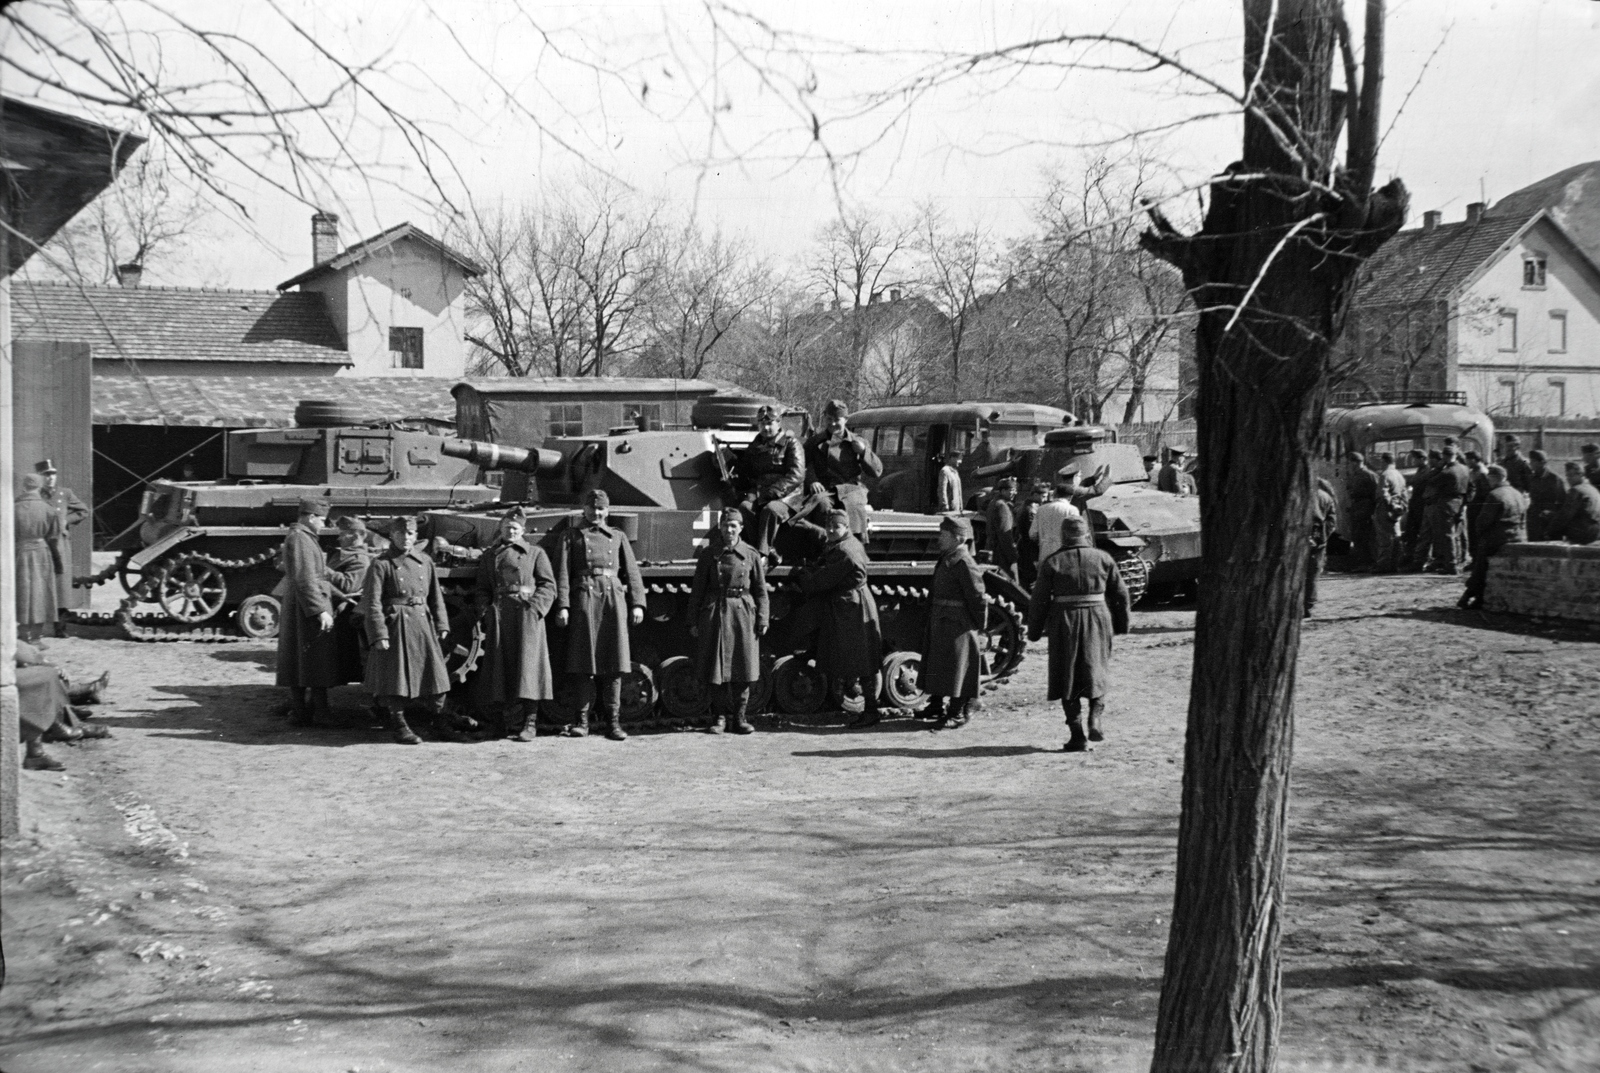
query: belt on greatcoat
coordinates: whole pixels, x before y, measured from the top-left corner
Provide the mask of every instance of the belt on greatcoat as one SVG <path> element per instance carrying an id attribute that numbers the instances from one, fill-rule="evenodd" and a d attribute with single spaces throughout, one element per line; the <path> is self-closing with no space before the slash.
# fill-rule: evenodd
<path id="1" fill-rule="evenodd" d="M 1056 607 L 1073 608 L 1088 607 L 1105 604 L 1106 600 L 1104 593 L 1096 593 L 1092 594 L 1082 594 L 1054 596 L 1051 601 Z"/>
<path id="2" fill-rule="evenodd" d="M 427 605 L 427 601 L 421 597 L 404 597 L 402 598 L 387 598 L 383 601 L 386 608 L 408 607 L 421 607 Z"/>

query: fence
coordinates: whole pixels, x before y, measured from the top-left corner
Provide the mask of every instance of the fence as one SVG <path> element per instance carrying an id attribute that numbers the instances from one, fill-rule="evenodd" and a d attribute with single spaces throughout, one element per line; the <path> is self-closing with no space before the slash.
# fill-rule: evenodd
<path id="1" fill-rule="evenodd" d="M 1544 451 L 1553 465 L 1580 458 L 1580 448 L 1583 443 L 1600 442 L 1600 420 L 1593 418 L 1521 417 L 1493 417 L 1497 440 L 1509 435 L 1515 435 L 1520 439 L 1523 450 L 1539 449 Z"/>
<path id="2" fill-rule="evenodd" d="M 1157 423 L 1131 424 L 1116 426 L 1118 442 L 1137 444 L 1143 455 L 1159 455 L 1162 447 L 1181 446 L 1190 451 L 1194 449 L 1197 426 L 1195 419 L 1183 419 Z"/>

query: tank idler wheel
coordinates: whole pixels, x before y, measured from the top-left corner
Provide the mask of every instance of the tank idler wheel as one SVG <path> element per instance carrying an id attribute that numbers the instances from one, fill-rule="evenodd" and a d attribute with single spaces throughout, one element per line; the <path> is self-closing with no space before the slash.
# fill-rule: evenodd
<path id="1" fill-rule="evenodd" d="M 178 622 L 193 624 L 209 620 L 219 612 L 226 601 L 227 591 L 226 579 L 219 568 L 199 557 L 193 555 L 180 557 L 163 568 L 153 583 L 156 599 L 165 613 Z"/>
<path id="2" fill-rule="evenodd" d="M 621 714 L 623 722 L 634 723 L 642 722 L 650 718 L 657 699 L 657 693 L 654 675 L 647 665 L 634 662 L 630 672 L 622 676 L 621 689 Z"/>
<path id="3" fill-rule="evenodd" d="M 888 707 L 917 712 L 928 705 L 929 695 L 920 688 L 922 654 L 914 651 L 897 651 L 886 656 L 882 665 L 882 702 Z"/>
<path id="4" fill-rule="evenodd" d="M 770 654 L 763 652 L 760 659 L 761 675 L 757 682 L 752 684 L 747 710 L 747 714 L 755 714 L 767 711 L 772 703 L 774 694 L 774 681 L 773 676 L 775 661 Z"/>
<path id="5" fill-rule="evenodd" d="M 236 612 L 236 620 L 240 632 L 249 637 L 262 640 L 274 638 L 279 634 L 281 608 L 278 600 L 270 594 L 255 594 L 242 601 Z"/>
<path id="6" fill-rule="evenodd" d="M 814 714 L 822 709 L 829 692 L 827 676 L 817 667 L 811 657 L 804 655 L 789 655 L 776 660 L 772 676 L 774 699 L 780 711 L 788 714 L 803 715 Z"/>
<path id="7" fill-rule="evenodd" d="M 153 577 L 147 576 L 143 569 L 131 565 L 132 552 L 123 552 L 117 563 L 117 578 L 127 594 L 142 602 L 151 602 L 154 598 L 150 588 Z"/>
<path id="8" fill-rule="evenodd" d="M 711 691 L 696 672 L 693 660 L 686 656 L 674 656 L 661 663 L 657 678 L 662 708 L 674 719 L 695 719 L 707 713 L 711 706 Z"/>

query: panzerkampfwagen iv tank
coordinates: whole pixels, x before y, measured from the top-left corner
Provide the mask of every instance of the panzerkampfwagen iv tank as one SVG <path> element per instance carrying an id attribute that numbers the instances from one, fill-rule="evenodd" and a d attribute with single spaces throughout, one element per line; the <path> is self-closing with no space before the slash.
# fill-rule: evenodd
<path id="1" fill-rule="evenodd" d="M 755 435 L 745 427 L 673 431 L 614 430 L 610 435 L 547 438 L 543 450 L 516 452 L 499 445 L 456 442 L 445 445 L 445 453 L 527 473 L 528 533 L 551 549 L 562 530 L 578 518 L 581 495 L 591 488 L 605 489 L 611 500 L 611 522 L 627 534 L 639 560 L 649 599 L 644 624 L 633 631 L 635 670 L 625 684 L 624 719 L 635 725 L 686 725 L 706 719 L 710 698 L 694 670 L 687 608 L 697 552 L 713 537 L 735 459 Z M 918 684 L 940 517 L 877 510 L 872 516 L 867 544 L 872 589 L 882 617 L 885 647 L 882 699 L 889 706 L 916 709 L 926 702 Z M 802 530 L 785 528 L 776 539 L 784 563 L 771 571 L 772 625 L 763 643 L 765 671 L 751 701 L 793 714 L 816 712 L 839 694 L 814 661 L 815 607 L 802 596 L 799 583 L 807 559 L 820 550 Z M 496 517 L 480 511 L 436 510 L 425 512 L 424 536 L 428 536 L 446 588 L 462 603 L 475 577 L 477 555 L 494 540 Z M 1025 593 L 1003 573 L 991 568 L 984 573 L 990 605 L 986 662 L 991 676 L 1007 675 L 1020 662 L 1025 645 Z M 557 701 L 540 718 L 560 722 L 570 714 L 570 705 Z M 557 661 L 565 640 L 552 624 L 550 644 Z M 507 472 L 505 488 L 524 485 Z M 462 636 L 457 651 L 471 648 Z"/>
<path id="2" fill-rule="evenodd" d="M 497 501 L 500 489 L 479 483 L 476 463 L 443 452 L 444 436 L 401 428 L 351 426 L 339 405 L 308 402 L 296 409 L 298 428 L 235 431 L 227 434 L 225 478 L 214 481 L 154 481 L 143 495 L 140 521 L 113 540 L 109 548 L 123 552 L 118 564 L 118 576 L 133 599 L 158 603 L 171 621 L 188 626 L 223 623 L 232 611 L 241 631 L 251 637 L 271 637 L 277 630 L 277 602 L 270 594 L 282 576 L 273 561 L 303 497 L 324 499 L 331 515 L 395 516 L 437 507 L 468 507 Z"/>

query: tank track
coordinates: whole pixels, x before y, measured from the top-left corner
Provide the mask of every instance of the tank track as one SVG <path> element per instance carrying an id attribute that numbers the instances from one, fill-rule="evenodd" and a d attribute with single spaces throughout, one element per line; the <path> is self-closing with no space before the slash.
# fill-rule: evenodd
<path id="1" fill-rule="evenodd" d="M 144 643 L 179 642 L 183 641 L 213 643 L 262 643 L 240 633 L 232 632 L 229 627 L 198 624 L 187 626 L 176 624 L 165 613 L 138 613 L 134 610 L 140 602 L 137 597 L 127 596 L 114 612 L 71 610 L 62 612 L 68 623 L 86 626 L 118 628 L 126 639 Z"/>

